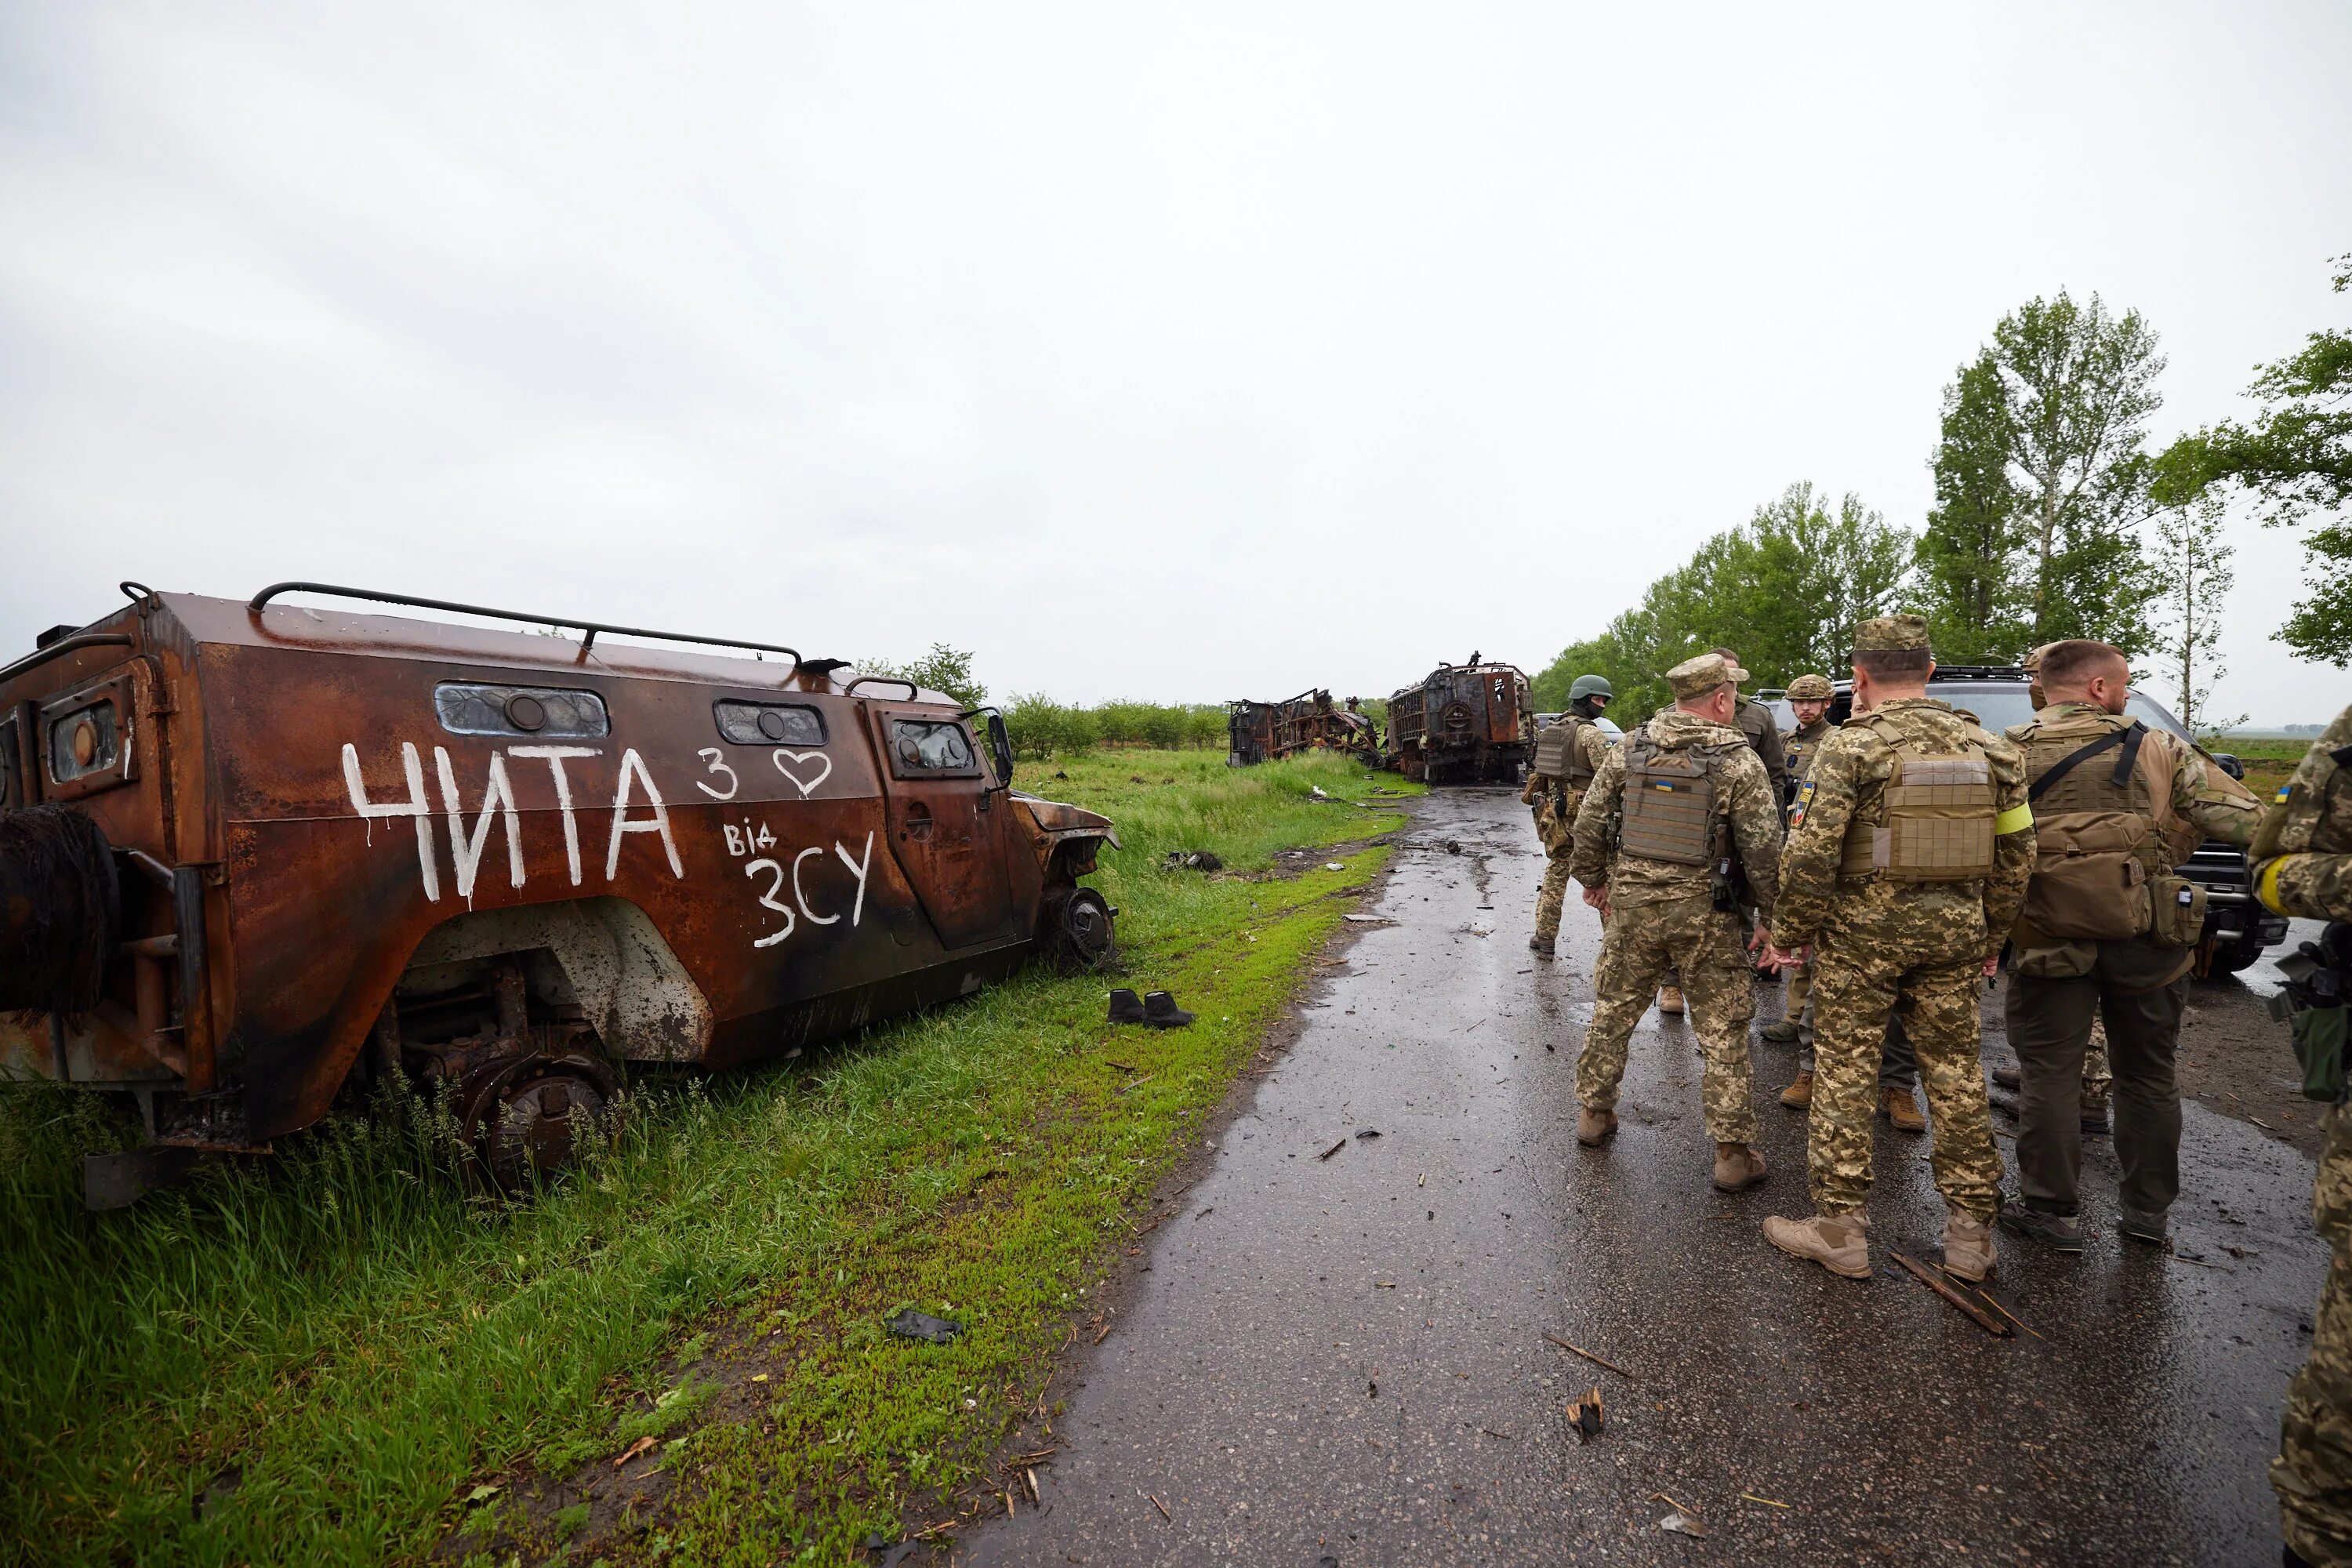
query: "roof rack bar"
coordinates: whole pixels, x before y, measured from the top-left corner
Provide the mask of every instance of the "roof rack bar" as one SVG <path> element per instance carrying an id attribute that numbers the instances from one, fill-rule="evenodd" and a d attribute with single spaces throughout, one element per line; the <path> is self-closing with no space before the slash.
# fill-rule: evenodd
<path id="1" fill-rule="evenodd" d="M 0 684 L 60 657 L 86 648 L 110 646 L 134 647 L 134 640 L 129 634 L 84 632 L 60 638 L 0 668 Z"/>
<path id="2" fill-rule="evenodd" d="M 691 634 L 671 633 L 562 617 L 305 581 L 291 581 L 272 584 L 257 595 L 246 606 L 257 615 L 277 596 L 289 592 L 302 592 L 583 630 L 586 634 L 580 647 L 583 655 L 592 647 L 597 635 L 604 633 L 790 655 L 797 669 L 802 657 L 789 647 Z"/>

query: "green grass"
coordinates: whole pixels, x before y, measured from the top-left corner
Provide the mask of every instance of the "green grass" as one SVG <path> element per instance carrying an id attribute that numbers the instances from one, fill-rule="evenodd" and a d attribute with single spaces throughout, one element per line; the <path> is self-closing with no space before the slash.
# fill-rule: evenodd
<path id="1" fill-rule="evenodd" d="M 1395 816 L 1308 800 L 1309 786 L 1361 798 L 1367 775 L 1328 755 L 1231 772 L 1215 753 L 1123 752 L 1026 771 L 1023 785 L 1110 813 L 1126 844 L 1094 879 L 1116 905 L 1133 984 L 1168 985 L 1202 1016 L 1191 1030 L 1113 1032 L 1101 1017 L 1105 979 L 1032 972 L 973 998 L 774 1068 L 639 1087 L 617 1143 L 531 1205 L 475 1199 L 453 1174 L 446 1123 L 413 1105 L 338 1121 L 284 1144 L 275 1162 L 218 1171 L 113 1215 L 80 1210 L 75 1155 L 124 1131 L 90 1098 L 19 1085 L 0 1095 L 0 1546 L 27 1560 L 307 1563 L 421 1558 L 461 1526 L 481 1559 L 848 1563 L 860 1538 L 971 1494 L 1144 1194 L 1184 1151 L 1304 973 L 1307 958 L 1387 854 L 1370 846 L 1292 880 L 1213 880 L 1158 868 L 1169 847 L 1212 847 L 1239 870 L 1266 867 L 1279 848 L 1356 840 L 1398 825 Z M 642 1511 L 595 1519 L 541 1480 L 615 1455 L 640 1436 L 656 1438 L 669 1487 Z M 879 1321 L 906 1302 L 962 1321 L 969 1331 L 946 1347 L 888 1337 Z"/>

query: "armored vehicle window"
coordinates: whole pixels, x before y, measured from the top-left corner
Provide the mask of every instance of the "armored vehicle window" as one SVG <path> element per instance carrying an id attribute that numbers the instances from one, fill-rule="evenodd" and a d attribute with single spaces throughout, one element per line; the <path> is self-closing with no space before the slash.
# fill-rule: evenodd
<path id="1" fill-rule="evenodd" d="M 900 772 L 977 773 L 976 758 L 961 725 L 955 722 L 898 720 L 892 722 L 892 747 L 895 763 Z"/>
<path id="2" fill-rule="evenodd" d="M 609 733 L 609 721 L 603 699 L 593 691 L 518 686 L 448 682 L 436 687 L 435 704 L 441 725 L 451 733 L 469 735 L 516 735 L 599 738 Z"/>
<path id="3" fill-rule="evenodd" d="M 48 722 L 49 775 L 59 784 L 110 770 L 119 760 L 121 737 L 116 708 L 112 699 L 103 699 L 60 715 Z"/>
<path id="4" fill-rule="evenodd" d="M 767 704 L 736 700 L 722 700 L 714 704 L 714 711 L 722 738 L 734 743 L 805 746 L 822 746 L 826 741 L 822 716 L 813 708 L 796 705 Z"/>

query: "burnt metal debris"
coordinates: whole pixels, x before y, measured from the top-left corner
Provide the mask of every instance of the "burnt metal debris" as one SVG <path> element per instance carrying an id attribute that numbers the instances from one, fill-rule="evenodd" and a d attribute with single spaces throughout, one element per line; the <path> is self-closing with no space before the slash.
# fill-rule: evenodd
<path id="1" fill-rule="evenodd" d="M 1229 765 L 1246 766 L 1310 750 L 1328 750 L 1345 752 L 1373 767 L 1381 761 L 1380 731 L 1354 697 L 1339 707 L 1327 689 L 1313 689 L 1276 703 L 1241 699 L 1228 702 Z"/>
<path id="2" fill-rule="evenodd" d="M 551 618 L 307 584 L 280 585 L 245 604 L 125 585 L 131 604 L 0 670 L 0 884 L 12 897 L 0 949 L 10 1007 L 0 1018 L 0 1072 L 131 1093 L 148 1120 L 147 1147 L 86 1162 L 85 1197 L 117 1204 L 214 1152 L 254 1152 L 322 1117 L 339 1094 L 389 1076 L 451 1089 L 487 1175 L 509 1191 L 562 1162 L 638 1064 L 719 1068 L 773 1057 L 890 1016 L 974 993 L 1042 954 L 1086 967 L 1110 956 L 1114 910 L 1081 880 L 1117 836 L 1102 816 L 1016 793 L 1001 716 L 783 648 L 569 621 L 584 637 L 557 637 L 272 600 L 291 590 L 551 624 Z M 101 925 L 97 985 L 59 959 L 58 934 Z M 594 640 L 600 632 L 707 646 L 676 648 Z"/>
<path id="3" fill-rule="evenodd" d="M 1433 784 L 1517 783 L 1533 751 L 1537 732 L 1528 678 L 1513 665 L 1480 661 L 1475 654 L 1470 663 L 1439 667 L 1417 685 L 1396 691 L 1389 700 L 1389 742 L 1385 764 L 1410 778 Z"/>

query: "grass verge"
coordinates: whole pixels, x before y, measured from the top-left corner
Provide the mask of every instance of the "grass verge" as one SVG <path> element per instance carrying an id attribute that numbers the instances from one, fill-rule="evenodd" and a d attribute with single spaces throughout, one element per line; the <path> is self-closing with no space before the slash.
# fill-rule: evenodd
<path id="1" fill-rule="evenodd" d="M 1126 843 L 1095 879 L 1115 904 L 1133 982 L 1172 988 L 1202 1018 L 1186 1031 L 1113 1030 L 1102 1021 L 1103 979 L 1031 973 L 961 1005 L 886 1026 L 798 1063 L 641 1089 L 619 1142 L 534 1204 L 502 1206 L 470 1197 L 451 1173 L 446 1126 L 413 1106 L 323 1126 L 265 1165 L 218 1171 L 115 1215 L 81 1212 L 74 1156 L 125 1131 L 92 1100 L 31 1086 L 0 1091 L 0 1429 L 10 1433 L 0 1535 L 23 1560 L 332 1563 L 425 1558 L 848 1563 L 861 1539 L 971 1493 L 992 1447 L 1030 1403 L 1128 1208 L 1174 1164 L 1302 977 L 1307 958 L 1388 856 L 1377 843 L 1264 880 L 1161 870 L 1169 848 L 1213 848 L 1236 872 L 1264 871 L 1285 847 L 1360 842 L 1400 819 L 1309 795 L 1365 796 L 1362 770 L 1326 755 L 1234 773 L 1215 754 L 1128 752 L 1081 760 L 1026 786 L 1110 813 Z M 888 1336 L 880 1321 L 905 1303 L 963 1321 L 967 1331 L 943 1347 Z"/>

